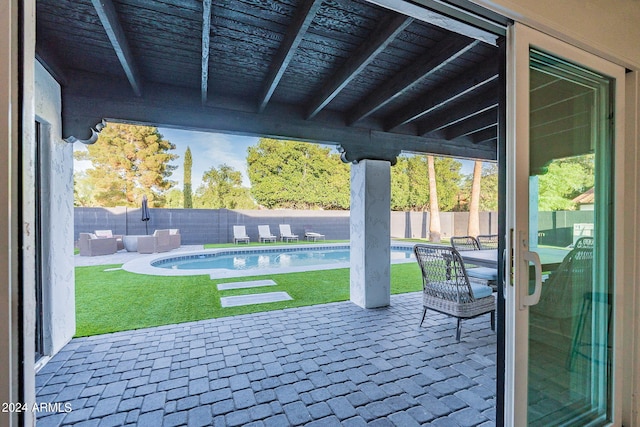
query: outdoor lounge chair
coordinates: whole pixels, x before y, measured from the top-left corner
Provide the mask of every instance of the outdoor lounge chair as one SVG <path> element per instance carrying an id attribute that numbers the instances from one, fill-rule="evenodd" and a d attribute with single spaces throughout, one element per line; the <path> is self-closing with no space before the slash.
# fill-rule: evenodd
<path id="1" fill-rule="evenodd" d="M 298 241 L 298 235 L 293 234 L 291 231 L 290 225 L 288 224 L 281 224 L 279 225 L 280 237 L 281 241 L 291 242 L 292 240 Z"/>
<path id="2" fill-rule="evenodd" d="M 246 233 L 246 229 L 244 225 L 234 225 L 233 228 L 233 233 L 234 235 L 233 240 L 234 244 L 241 243 L 243 242 L 248 244 L 250 242 L 250 238 L 249 237 Z"/>
<path id="3" fill-rule="evenodd" d="M 275 235 L 271 234 L 269 225 L 259 225 L 258 227 L 259 239 L 260 242 L 274 242 L 278 239 Z"/>
<path id="4" fill-rule="evenodd" d="M 316 241 L 321 239 L 323 240 L 325 239 L 325 235 L 315 232 L 312 231 L 311 227 L 307 226 L 304 227 L 305 233 L 305 239 L 307 240 Z"/>
<path id="5" fill-rule="evenodd" d="M 117 239 L 114 237 L 98 237 L 94 234 L 90 233 L 80 233 L 78 244 L 81 257 L 82 256 L 92 256 L 107 255 L 116 253 L 118 249 Z"/>
<path id="6" fill-rule="evenodd" d="M 498 273 L 497 269 L 488 267 L 470 267 L 466 268 L 467 274 L 471 281 L 478 282 L 491 286 L 495 290 L 497 290 L 497 279 Z M 478 240 L 472 236 L 455 236 L 451 237 L 451 246 L 458 251 L 478 250 L 485 249 L 491 249 L 489 248 L 482 248 Z M 497 235 L 496 237 L 496 243 L 497 241 Z"/>
<path id="7" fill-rule="evenodd" d="M 155 230 L 154 234 L 150 236 L 142 236 L 138 237 L 138 252 L 146 254 L 160 252 L 166 252 L 172 250 L 170 233 L 168 229 L 163 230 Z"/>
<path id="8" fill-rule="evenodd" d="M 471 318 L 490 313 L 492 330 L 495 330 L 495 313 L 496 303 L 490 287 L 477 283 L 470 282 L 465 269 L 464 264 L 457 250 L 451 247 L 436 245 L 427 245 L 419 244 L 414 246 L 414 253 L 421 269 L 423 282 L 423 312 L 420 327 L 425 320 L 427 308 L 457 318 L 456 340 L 460 342 L 461 326 L 461 320 Z"/>
<path id="9" fill-rule="evenodd" d="M 112 230 L 95 230 L 95 236 L 99 238 L 116 238 L 117 244 L 117 250 L 121 250 L 124 249 L 123 235 L 114 235 L 112 234 Z"/>

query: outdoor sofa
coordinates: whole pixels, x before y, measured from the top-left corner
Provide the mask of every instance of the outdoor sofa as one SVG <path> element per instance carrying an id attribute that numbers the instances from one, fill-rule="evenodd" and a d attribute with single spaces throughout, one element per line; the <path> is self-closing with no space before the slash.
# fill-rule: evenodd
<path id="1" fill-rule="evenodd" d="M 80 233 L 78 244 L 81 256 L 92 256 L 107 255 L 116 253 L 118 249 L 117 239 L 114 237 L 98 237 L 92 233 Z"/>

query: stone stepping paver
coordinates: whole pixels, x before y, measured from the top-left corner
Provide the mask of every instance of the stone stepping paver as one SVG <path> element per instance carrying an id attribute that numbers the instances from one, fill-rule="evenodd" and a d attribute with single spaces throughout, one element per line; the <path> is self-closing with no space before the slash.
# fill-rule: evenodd
<path id="1" fill-rule="evenodd" d="M 262 280 L 248 281 L 225 283 L 221 283 L 216 286 L 219 291 L 225 290 L 242 289 L 248 288 L 268 286 L 275 286 L 277 283 L 270 279 Z"/>
<path id="2" fill-rule="evenodd" d="M 292 300 L 292 297 L 286 292 L 270 292 L 268 293 L 264 293 L 247 295 L 223 297 L 220 298 L 222 308 L 246 305 Z"/>

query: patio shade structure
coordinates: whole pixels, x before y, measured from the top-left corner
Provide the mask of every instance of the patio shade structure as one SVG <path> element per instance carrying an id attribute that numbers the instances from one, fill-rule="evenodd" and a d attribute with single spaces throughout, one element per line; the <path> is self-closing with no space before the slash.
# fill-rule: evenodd
<path id="1" fill-rule="evenodd" d="M 148 200 L 146 195 L 143 195 L 142 199 L 141 210 L 141 219 L 145 224 L 145 234 L 149 235 L 148 234 L 148 222 L 150 219 L 150 212 L 148 206 Z"/>
<path id="2" fill-rule="evenodd" d="M 480 21 L 476 27 L 421 7 L 410 17 L 397 11 L 390 0 L 378 0 L 375 4 L 362 0 L 285 0 L 217 2 L 188 0 L 144 1 L 37 0 L 37 57 L 61 85 L 63 101 L 63 137 L 70 141 L 93 141 L 105 120 L 152 124 L 196 130 L 237 133 L 339 145 L 345 162 L 369 159 L 394 161 L 401 150 L 492 160 L 496 160 L 498 108 L 499 42 L 506 23 L 496 15 Z"/>

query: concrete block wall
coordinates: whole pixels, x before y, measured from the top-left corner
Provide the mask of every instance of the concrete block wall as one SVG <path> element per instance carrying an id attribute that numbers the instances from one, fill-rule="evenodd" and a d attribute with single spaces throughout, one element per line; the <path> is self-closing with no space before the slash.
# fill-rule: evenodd
<path id="1" fill-rule="evenodd" d="M 157 229 L 176 228 L 180 230 L 183 244 L 227 243 L 233 241 L 233 225 L 244 225 L 251 241 L 258 241 L 258 225 L 269 225 L 273 235 L 279 236 L 279 224 L 289 224 L 293 233 L 303 238 L 306 227 L 325 235 L 327 240 L 348 240 L 350 233 L 350 211 L 294 210 L 290 209 L 274 210 L 183 209 L 168 209 L 150 208 L 150 221 L 145 224 L 141 219 L 141 209 L 121 207 L 110 208 L 75 207 L 75 231 L 74 238 L 77 242 L 80 232 L 93 232 L 100 229 L 111 229 L 114 234 L 133 235 L 151 234 Z M 428 238 L 429 212 L 390 212 L 392 238 Z M 467 231 L 468 213 L 464 212 L 440 212 L 442 238 L 448 238 L 455 235 L 466 235 Z M 480 234 L 497 234 L 497 212 L 480 212 Z"/>

